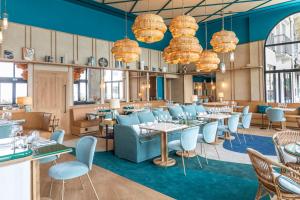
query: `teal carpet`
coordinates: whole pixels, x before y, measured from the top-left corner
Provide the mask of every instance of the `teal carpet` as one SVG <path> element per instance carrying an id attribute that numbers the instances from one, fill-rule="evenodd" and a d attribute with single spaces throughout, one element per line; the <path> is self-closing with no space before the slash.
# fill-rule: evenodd
<path id="1" fill-rule="evenodd" d="M 202 200 L 253 200 L 255 196 L 257 188 L 257 183 L 256 176 L 251 165 L 241 164 L 219 161 L 209 160 L 209 165 L 206 165 L 205 160 L 201 158 L 203 169 L 199 168 L 196 158 L 186 159 L 187 172 L 187 176 L 184 176 L 180 158 L 171 153 L 171 157 L 176 158 L 177 163 L 175 166 L 167 168 L 162 168 L 153 164 L 151 160 L 137 164 L 124 160 L 120 159 L 112 154 L 112 152 L 100 152 L 95 153 L 94 164 L 104 168 L 122 176 L 176 199 L 180 199 L 191 200 L 195 199 Z"/>

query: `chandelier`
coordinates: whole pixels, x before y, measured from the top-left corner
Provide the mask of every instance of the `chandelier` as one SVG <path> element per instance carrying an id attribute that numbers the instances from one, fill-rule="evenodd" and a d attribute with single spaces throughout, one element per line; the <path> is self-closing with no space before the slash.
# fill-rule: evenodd
<path id="1" fill-rule="evenodd" d="M 171 53 L 170 58 L 172 62 L 176 62 L 180 64 L 189 64 L 198 60 L 199 60 L 200 54 L 202 52 L 202 48 L 200 44 L 199 45 L 199 40 L 195 37 L 181 36 L 179 37 L 173 38 L 170 43 L 170 45 Z"/>
<path id="2" fill-rule="evenodd" d="M 168 46 L 164 49 L 162 54 L 164 61 L 168 64 L 178 64 L 178 60 L 172 60 L 172 50 L 170 46 L 170 45 Z"/>
<path id="3" fill-rule="evenodd" d="M 148 14 L 143 14 L 136 17 L 135 21 L 132 27 L 132 30 L 137 40 L 142 42 L 149 43 L 153 43 L 162 40 L 167 29 L 167 27 L 164 22 L 162 17 L 158 15 L 147 13 Z"/>
<path id="4" fill-rule="evenodd" d="M 171 20 L 169 29 L 172 34 L 173 37 L 175 38 L 181 36 L 194 36 L 199 27 L 194 17 L 186 15 L 182 15 L 176 17 Z"/>
<path id="5" fill-rule="evenodd" d="M 236 46 L 239 41 L 236 35 L 233 31 L 222 30 L 219 32 L 214 33 L 211 41 L 210 42 L 211 46 L 212 45 L 214 51 L 218 53 L 226 53 L 234 51 L 236 48 Z"/>
<path id="6" fill-rule="evenodd" d="M 134 62 L 139 60 L 139 57 L 141 53 L 141 50 L 137 42 L 133 40 L 130 40 L 127 36 L 127 13 L 125 10 L 125 38 L 121 40 L 114 42 L 114 46 L 112 47 L 111 51 L 114 56 L 115 60 L 124 62 L 125 63 L 129 63 Z"/>
<path id="7" fill-rule="evenodd" d="M 218 69 L 218 66 L 220 62 L 220 60 L 215 52 L 210 51 L 206 50 L 204 50 L 200 55 L 200 56 L 199 60 L 195 63 L 196 67 L 196 71 L 206 72 L 210 72 Z"/>
<path id="8" fill-rule="evenodd" d="M 129 63 L 137 61 L 139 58 L 140 53 L 141 55 L 141 50 L 139 47 L 137 42 L 136 41 L 125 38 L 126 39 L 119 40 L 115 42 L 113 47 L 111 51 L 117 61 L 121 61 L 127 63 Z"/>

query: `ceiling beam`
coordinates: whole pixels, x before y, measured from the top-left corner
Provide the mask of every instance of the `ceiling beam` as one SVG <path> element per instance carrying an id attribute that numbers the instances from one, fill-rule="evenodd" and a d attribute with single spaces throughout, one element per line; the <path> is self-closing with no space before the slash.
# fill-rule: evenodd
<path id="1" fill-rule="evenodd" d="M 215 12 L 211 14 L 199 22 L 202 22 L 206 20 L 220 12 L 221 12 L 225 9 L 232 5 L 233 4 L 237 3 L 238 2 L 240 1 L 238 0 L 236 0 L 230 3 L 225 6 L 222 7 L 222 8 Z"/>
<path id="2" fill-rule="evenodd" d="M 136 0 L 129 11 L 130 14 L 134 9 L 136 5 L 138 2 L 138 0 Z"/>
<path id="3" fill-rule="evenodd" d="M 163 7 L 158 10 L 156 14 L 158 15 L 161 11 L 165 9 L 167 5 L 168 6 L 172 1 L 173 0 L 168 0 L 163 6 Z"/>
<path id="4" fill-rule="evenodd" d="M 137 14 L 147 12 L 159 12 L 157 11 L 163 12 L 161 11 L 175 10 L 182 9 L 182 7 L 176 7 L 172 8 L 165 8 L 161 10 L 161 8 L 159 9 L 147 10 L 143 10 L 132 12 L 135 14 Z M 207 7 L 211 6 L 226 5 L 232 4 L 232 2 L 224 2 L 223 4 L 221 3 L 215 3 L 203 5 L 203 4 L 198 6 L 198 7 L 195 8 L 203 7 L 207 6 Z M 265 2 L 267 0 L 241 0 L 237 2 L 235 2 L 235 4 L 239 4 L 253 2 L 261 2 L 261 1 Z M 186 6 L 183 8 L 188 9 L 190 9 L 196 7 L 194 6 Z"/>
<path id="5" fill-rule="evenodd" d="M 190 15 L 195 18 L 202 17 L 207 17 L 211 15 L 209 14 L 203 14 L 199 15 Z M 240 12 L 224 12 L 224 15 L 228 15 L 235 14 L 244 13 L 244 11 Z M 213 14 L 216 15 L 221 16 L 223 14 L 219 13 L 215 13 L 217 14 Z M 171 18 L 164 18 L 164 20 L 169 20 L 173 18 Z"/>
<path id="6" fill-rule="evenodd" d="M 249 11 L 251 11 L 260 7 L 263 5 L 264 5 L 270 2 L 272 0 L 267 0 L 267 1 L 260 4 L 248 10 Z"/>
<path id="7" fill-rule="evenodd" d="M 206 1 L 207 0 L 202 0 L 198 3 L 192 8 L 186 12 L 185 11 L 185 15 L 189 14 L 191 12 L 195 9 L 199 7 L 202 3 Z"/>
<path id="8" fill-rule="evenodd" d="M 121 0 L 120 1 L 108 2 L 103 3 L 109 5 L 114 4 L 125 3 L 139 1 L 143 1 L 141 0 L 122 0 L 124 1 Z"/>

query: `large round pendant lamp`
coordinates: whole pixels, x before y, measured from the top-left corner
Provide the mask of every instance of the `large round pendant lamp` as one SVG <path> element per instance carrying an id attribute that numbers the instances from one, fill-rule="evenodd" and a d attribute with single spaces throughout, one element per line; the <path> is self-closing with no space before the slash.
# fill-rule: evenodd
<path id="1" fill-rule="evenodd" d="M 214 51 L 218 53 L 226 53 L 234 51 L 236 48 L 236 46 L 239 41 L 236 35 L 233 31 L 221 30 L 221 31 L 214 33 L 211 41 L 210 42 L 211 46 L 212 45 Z"/>
<path id="2" fill-rule="evenodd" d="M 138 61 L 139 57 L 141 53 L 141 50 L 136 41 L 125 38 L 126 39 L 119 40 L 115 42 L 113 47 L 111 51 L 117 61 L 121 61 L 127 63 Z"/>
<path id="3" fill-rule="evenodd" d="M 177 60 L 173 60 L 172 57 L 173 53 L 171 47 L 169 46 L 167 46 L 163 51 L 162 55 L 164 60 L 167 64 L 178 64 L 179 61 Z"/>
<path id="4" fill-rule="evenodd" d="M 172 19 L 170 23 L 170 27 L 169 28 L 171 33 L 174 38 L 181 36 L 195 36 L 196 32 L 197 31 L 199 27 L 194 17 L 186 15 L 181 15 Z"/>
<path id="5" fill-rule="evenodd" d="M 167 27 L 164 22 L 162 17 L 158 15 L 147 13 L 148 14 L 143 14 L 136 17 L 135 21 L 132 27 L 132 30 L 137 40 L 142 42 L 149 43 L 153 43 L 162 40 L 167 29 Z"/>
<path id="6" fill-rule="evenodd" d="M 170 43 L 170 47 L 172 52 L 171 56 L 171 60 L 174 61 L 178 62 L 180 64 L 189 64 L 198 60 L 199 60 L 200 54 L 202 52 L 202 48 L 200 44 L 199 45 L 199 40 L 195 37 L 182 36 L 174 38 L 173 38 Z"/>
<path id="7" fill-rule="evenodd" d="M 195 63 L 197 72 L 198 71 L 209 72 L 215 70 L 219 69 L 218 68 L 219 62 L 220 64 L 220 59 L 219 59 L 217 54 L 214 52 L 206 50 L 204 50 L 200 55 L 199 60 Z"/>

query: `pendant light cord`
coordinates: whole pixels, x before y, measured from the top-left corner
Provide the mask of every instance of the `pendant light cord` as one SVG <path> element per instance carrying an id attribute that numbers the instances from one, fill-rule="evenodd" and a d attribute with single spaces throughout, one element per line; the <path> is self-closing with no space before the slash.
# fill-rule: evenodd
<path id="1" fill-rule="evenodd" d="M 225 28 L 224 17 L 224 0 L 222 0 L 222 9 L 221 13 L 222 17 L 222 30 L 226 29 Z"/>
<path id="2" fill-rule="evenodd" d="M 205 49 L 207 50 L 208 45 L 207 42 L 208 44 L 207 37 L 208 39 L 207 26 L 207 19 L 205 22 L 205 46 L 206 44 Z M 207 1 L 205 0 L 205 16 L 207 13 L 207 7 L 206 9 L 207 5 Z"/>
<path id="3" fill-rule="evenodd" d="M 6 14 L 6 0 L 4 0 L 4 11 Z"/>
<path id="4" fill-rule="evenodd" d="M 127 23 L 127 2 L 125 5 L 125 38 L 128 38 L 128 32 L 127 28 L 128 24 Z"/>
<path id="5" fill-rule="evenodd" d="M 184 15 L 184 10 L 183 12 L 184 8 L 184 1 L 182 0 L 182 15 Z"/>

